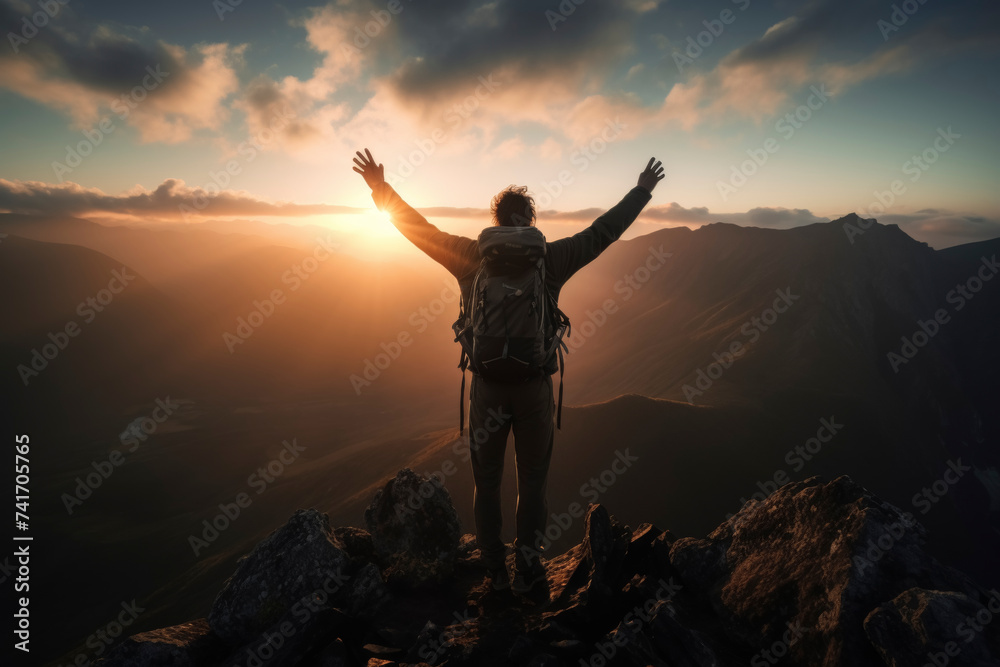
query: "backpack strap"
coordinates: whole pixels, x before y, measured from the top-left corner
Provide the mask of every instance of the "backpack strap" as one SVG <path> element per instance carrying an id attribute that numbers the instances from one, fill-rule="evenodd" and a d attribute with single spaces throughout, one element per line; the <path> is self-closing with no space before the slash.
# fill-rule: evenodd
<path id="1" fill-rule="evenodd" d="M 458 366 L 462 374 L 459 408 L 460 416 L 460 436 L 464 435 L 465 407 L 465 400 L 466 370 L 469 366 L 471 360 L 470 356 L 470 351 L 467 347 L 466 336 L 467 331 L 471 325 L 471 323 L 466 322 L 466 314 L 464 304 L 464 297 L 460 297 L 459 302 L 459 317 L 453 325 L 453 330 L 455 334 L 455 342 L 460 342 L 460 358 Z"/>
<path id="2" fill-rule="evenodd" d="M 560 376 L 556 425 L 557 429 L 561 430 L 561 413 L 563 401 L 563 379 L 565 366 L 564 361 L 562 347 L 565 344 L 561 344 L 557 349 L 558 353 Z"/>
<path id="3" fill-rule="evenodd" d="M 550 359 L 555 354 L 560 375 L 556 422 L 557 429 L 561 430 L 561 414 L 563 399 L 564 373 L 565 369 L 564 350 L 568 353 L 568 347 L 564 340 L 571 335 L 571 323 L 567 315 L 560 309 L 554 296 L 546 288 L 545 293 L 549 306 L 555 332 L 545 358 Z"/>
<path id="4" fill-rule="evenodd" d="M 462 375 L 460 394 L 460 436 L 462 436 L 464 432 L 464 414 L 465 396 L 466 374 L 465 372 L 468 365 L 468 358 L 463 348 L 461 353 L 460 362 L 458 367 L 461 371 Z"/>
<path id="5" fill-rule="evenodd" d="M 469 326 L 466 320 L 466 315 L 464 305 L 464 293 L 459 300 L 459 314 L 458 318 L 452 326 L 453 331 L 455 334 L 455 342 L 460 342 L 460 358 L 458 366 L 462 374 L 462 379 L 460 391 L 459 411 L 460 413 L 460 437 L 464 432 L 464 423 L 465 387 L 466 379 L 465 372 L 469 364 L 468 350 L 466 348 L 465 335 Z"/>

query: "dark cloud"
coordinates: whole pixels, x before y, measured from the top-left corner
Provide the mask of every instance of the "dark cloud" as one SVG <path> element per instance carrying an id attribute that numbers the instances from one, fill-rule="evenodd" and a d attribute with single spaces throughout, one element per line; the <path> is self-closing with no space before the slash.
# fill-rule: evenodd
<path id="1" fill-rule="evenodd" d="M 519 81 L 552 80 L 564 76 L 575 81 L 579 76 L 601 72 L 614 65 L 631 47 L 632 32 L 639 13 L 630 2 L 587 2 L 579 5 L 564 2 L 576 9 L 552 26 L 545 11 L 553 11 L 562 18 L 558 2 L 530 0 L 498 0 L 493 3 L 465 0 L 449 0 L 442 2 L 407 5 L 398 22 L 397 34 L 407 52 L 420 55 L 398 69 L 392 79 L 395 89 L 404 98 L 432 98 L 439 94 L 474 86 L 477 78 L 499 70 L 511 71 Z"/>
<path id="2" fill-rule="evenodd" d="M 198 129 L 218 130 L 229 117 L 229 108 L 223 103 L 239 86 L 234 66 L 241 60 L 244 47 L 199 42 L 189 49 L 155 40 L 148 29 L 83 20 L 73 11 L 78 5 L 61 5 L 53 0 L 53 4 L 62 8 L 35 32 L 24 30 L 25 37 L 18 36 L 10 50 L 0 51 L 0 86 L 33 101 L 67 114 L 80 126 L 92 126 L 100 120 L 102 111 L 109 109 L 122 115 L 115 105 L 128 104 L 127 123 L 139 130 L 142 141 L 173 143 L 189 140 Z M 20 36 L 23 16 L 33 8 L 14 0 L 0 0 L 0 21 Z M 34 23 L 44 23 L 37 16 L 47 16 L 35 4 Z"/>
<path id="3" fill-rule="evenodd" d="M 8 57 L 31 60 L 40 64 L 49 75 L 73 81 L 100 92 L 116 94 L 124 93 L 139 85 L 147 74 L 147 68 L 160 68 L 177 75 L 165 85 L 172 85 L 184 77 L 184 67 L 162 44 L 153 42 L 140 30 L 121 28 L 117 30 L 81 19 L 69 6 L 59 4 L 60 10 L 25 43 L 18 42 L 16 54 L 12 45 L 3 51 Z M 21 35 L 24 28 L 23 17 L 38 14 L 38 5 L 22 6 L 12 0 L 0 0 L 0 30 L 6 37 L 10 33 Z"/>
<path id="4" fill-rule="evenodd" d="M 874 26 L 879 14 L 885 7 L 861 0 L 820 0 L 808 3 L 798 11 L 769 29 L 765 35 L 732 53 L 726 60 L 727 64 L 764 63 L 793 58 L 809 58 L 824 50 L 853 50 L 857 52 L 858 42 L 865 42 L 871 45 L 882 40 Z M 858 28 L 866 23 L 873 29 L 867 32 Z"/>
<path id="5" fill-rule="evenodd" d="M 259 133 L 266 128 L 275 129 L 285 140 L 295 145 L 303 145 L 319 137 L 321 133 L 314 124 L 296 116 L 289 99 L 282 91 L 279 84 L 266 75 L 260 75 L 247 84 L 242 106 L 248 117 L 247 122 L 252 131 Z"/>
<path id="6" fill-rule="evenodd" d="M 178 75 L 177 80 L 183 77 L 185 67 L 160 45 L 145 45 L 122 35 L 108 34 L 93 35 L 86 43 L 71 43 L 64 40 L 52 40 L 53 53 L 59 57 L 59 66 L 67 76 L 89 87 L 112 93 L 125 93 L 140 84 L 150 69 L 159 69 Z"/>
<path id="7" fill-rule="evenodd" d="M 867 0 L 816 0 L 807 3 L 771 28 L 765 35 L 730 54 L 725 60 L 727 65 L 760 64 L 796 59 L 855 60 L 860 56 L 885 48 L 906 45 L 918 56 L 941 55 L 948 50 L 981 46 L 997 39 L 1000 3 L 977 0 L 956 0 L 952 2 L 926 2 L 917 4 L 918 9 L 911 15 L 903 13 L 907 21 L 897 26 L 892 23 L 893 11 L 900 3 L 873 3 Z M 880 21 L 886 22 L 893 27 L 880 27 Z"/>
<path id="8" fill-rule="evenodd" d="M 38 182 L 9 181 L 0 178 L 0 210 L 17 213 L 56 215 L 78 215 L 92 213 L 120 214 L 137 216 L 182 217 L 184 205 L 190 214 L 222 216 L 271 216 L 294 217 L 324 214 L 354 214 L 371 210 L 344 206 L 320 204 L 306 205 L 283 202 L 272 203 L 255 198 L 248 194 L 234 191 L 208 192 L 203 188 L 186 186 L 182 180 L 168 179 L 152 191 L 146 190 L 118 195 L 110 195 L 69 182 L 56 185 Z"/>
<path id="9" fill-rule="evenodd" d="M 276 82 L 264 76 L 260 76 L 249 84 L 246 96 L 247 103 L 255 110 L 268 110 L 276 104 L 283 102 L 284 100 Z"/>

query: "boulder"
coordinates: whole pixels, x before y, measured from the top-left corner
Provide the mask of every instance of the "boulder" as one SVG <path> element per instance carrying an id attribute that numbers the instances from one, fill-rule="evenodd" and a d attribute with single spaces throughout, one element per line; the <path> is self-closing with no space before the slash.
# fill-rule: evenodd
<path id="1" fill-rule="evenodd" d="M 343 596 L 349 579 L 348 557 L 335 539 L 327 515 L 311 509 L 296 511 L 286 524 L 272 533 L 238 561 L 237 568 L 214 600 L 208 620 L 215 633 L 233 646 L 239 646 L 252 640 L 287 614 L 304 614 L 304 610 L 331 605 L 331 601 Z"/>
<path id="2" fill-rule="evenodd" d="M 333 530 L 335 541 L 348 555 L 353 569 L 359 569 L 368 563 L 374 562 L 375 554 L 371 535 L 366 530 L 355 527 L 337 527 Z"/>
<path id="3" fill-rule="evenodd" d="M 582 542 L 563 555 L 549 561 L 547 566 L 553 598 L 569 605 L 599 603 L 608 599 L 621 585 L 619 580 L 623 563 L 630 543 L 631 535 L 611 517 L 604 506 L 591 504 L 585 516 L 584 535 Z"/>
<path id="4" fill-rule="evenodd" d="M 436 481 L 417 474 L 407 468 L 401 470 L 378 491 L 363 516 L 371 537 L 375 553 L 382 563 L 386 581 L 414 586 L 442 581 L 451 573 L 458 554 L 461 531 L 459 521 L 448 491 Z"/>
<path id="5" fill-rule="evenodd" d="M 685 586 L 710 604 L 733 640 L 759 649 L 753 658 L 780 658 L 785 665 L 833 666 L 881 666 L 881 660 L 865 633 L 862 622 L 872 609 L 914 585 L 973 594 L 977 587 L 963 574 L 942 565 L 923 551 L 924 529 L 913 516 L 875 497 L 845 475 L 825 484 L 818 477 L 783 486 L 762 502 L 753 500 L 704 539 L 680 538 L 671 549 L 671 560 Z"/>
<path id="6" fill-rule="evenodd" d="M 146 667 L 198 667 L 202 665 L 213 664 L 225 657 L 228 651 L 227 647 L 212 631 L 206 619 L 200 619 L 187 623 L 132 635 L 117 646 L 99 663 L 102 667 L 131 667 L 139 665 Z"/>
<path id="7" fill-rule="evenodd" d="M 389 599 L 390 594 L 385 585 L 380 570 L 373 564 L 369 563 L 356 572 L 352 577 L 345 601 L 345 610 L 349 615 L 366 620 L 374 620 L 383 604 Z"/>
<path id="8" fill-rule="evenodd" d="M 936 664 L 954 667 L 969 667 L 991 664 L 1000 664 L 1000 654 L 997 650 L 1000 633 L 1000 621 L 995 626 L 988 621 L 1000 618 L 1000 593 L 995 592 L 986 606 L 962 593 L 911 588 L 872 611 L 864 621 L 865 632 L 888 667 L 907 667 L 911 665 Z"/>

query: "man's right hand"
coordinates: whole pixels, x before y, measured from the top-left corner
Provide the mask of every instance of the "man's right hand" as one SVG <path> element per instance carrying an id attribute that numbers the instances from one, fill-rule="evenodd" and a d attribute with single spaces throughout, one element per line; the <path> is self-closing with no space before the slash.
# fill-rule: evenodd
<path id="1" fill-rule="evenodd" d="M 373 190 L 379 184 L 384 182 L 384 166 L 381 164 L 376 164 L 368 148 L 363 155 L 359 150 L 356 153 L 358 157 L 354 158 L 355 167 L 352 167 L 354 171 L 362 175 L 367 185 Z"/>
<path id="2" fill-rule="evenodd" d="M 651 193 L 659 181 L 664 178 L 664 171 L 661 162 L 656 160 L 655 157 L 651 157 L 645 169 L 639 176 L 637 185 L 645 189 Z"/>

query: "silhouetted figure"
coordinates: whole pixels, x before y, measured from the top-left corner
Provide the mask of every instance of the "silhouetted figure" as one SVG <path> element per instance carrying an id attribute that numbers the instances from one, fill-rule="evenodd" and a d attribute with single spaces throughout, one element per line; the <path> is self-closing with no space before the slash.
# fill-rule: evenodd
<path id="1" fill-rule="evenodd" d="M 661 164 L 652 157 L 639 176 L 637 186 L 586 229 L 570 237 L 547 243 L 535 226 L 534 202 L 524 187 L 511 186 L 496 195 L 491 204 L 494 226 L 483 231 L 478 241 L 441 231 L 403 201 L 385 181 L 383 164 L 376 164 L 369 150 L 357 153 L 354 170 L 365 178 L 377 207 L 386 212 L 403 235 L 457 278 L 462 294 L 459 319 L 454 326 L 457 341 L 462 344 L 463 391 L 460 405 L 464 407 L 464 369 L 472 371 L 469 418 L 470 448 L 475 485 L 474 509 L 478 542 L 495 590 L 511 587 L 518 593 L 528 593 L 545 575 L 539 556 L 547 518 L 546 483 L 554 439 L 554 418 L 561 410 L 562 385 L 557 413 L 551 375 L 561 368 L 562 337 L 568 334 L 568 319 L 558 309 L 559 292 L 568 279 L 621 237 L 651 198 L 651 191 L 664 176 Z M 505 565 L 506 548 L 502 540 L 501 484 L 506 443 L 513 428 L 518 492 L 513 586 Z"/>

